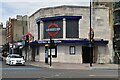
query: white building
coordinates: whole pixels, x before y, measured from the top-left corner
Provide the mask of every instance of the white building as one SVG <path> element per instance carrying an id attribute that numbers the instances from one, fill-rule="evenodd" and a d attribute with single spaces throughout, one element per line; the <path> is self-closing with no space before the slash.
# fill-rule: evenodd
<path id="1" fill-rule="evenodd" d="M 55 42 L 57 46 L 55 52 L 55 49 L 52 49 L 53 59 L 52 57 L 52 62 L 74 63 L 89 63 L 90 61 L 90 56 L 89 39 L 90 19 L 90 11 L 89 13 L 90 8 L 85 6 L 57 6 L 59 7 L 54 7 L 44 8 L 40 9 L 33 14 L 29 17 L 29 32 L 33 34 L 34 37 L 34 41 L 30 43 L 31 47 L 31 51 L 29 53 L 29 59 L 37 61 L 40 61 L 45 62 L 45 60 L 49 54 L 49 49 L 48 45 L 49 45 L 50 35 L 54 36 L 53 39 Z M 92 48 L 92 57 L 93 55 L 92 62 L 95 63 L 110 63 L 112 60 L 112 48 L 111 33 L 111 29 L 109 25 L 109 8 L 105 7 L 96 7 L 92 12 L 92 27 L 94 31 L 94 38 Z M 46 32 L 50 30 L 50 28 L 54 32 Z M 53 30 L 57 30 L 58 31 L 55 31 Z"/>

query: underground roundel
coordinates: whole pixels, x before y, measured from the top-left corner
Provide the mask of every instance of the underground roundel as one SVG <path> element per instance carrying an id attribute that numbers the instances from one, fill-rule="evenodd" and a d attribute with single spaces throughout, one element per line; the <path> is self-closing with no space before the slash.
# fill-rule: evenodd
<path id="1" fill-rule="evenodd" d="M 57 24 L 53 23 L 49 25 L 48 24 L 48 29 L 46 29 L 46 30 L 51 37 L 55 36 L 59 33 L 58 32 L 60 29 Z"/>
<path id="2" fill-rule="evenodd" d="M 32 41 L 33 37 L 33 35 L 29 32 L 27 33 L 23 36 L 24 41 L 25 39 L 26 41 L 26 37 L 28 34 L 29 38 L 29 42 Z"/>

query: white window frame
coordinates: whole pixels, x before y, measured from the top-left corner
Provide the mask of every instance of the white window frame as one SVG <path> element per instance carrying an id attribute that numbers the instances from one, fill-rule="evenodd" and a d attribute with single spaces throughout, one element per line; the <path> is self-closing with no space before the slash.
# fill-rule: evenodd
<path id="1" fill-rule="evenodd" d="M 71 55 L 75 55 L 76 50 L 75 47 L 76 46 L 70 46 L 69 49 L 69 54 Z"/>

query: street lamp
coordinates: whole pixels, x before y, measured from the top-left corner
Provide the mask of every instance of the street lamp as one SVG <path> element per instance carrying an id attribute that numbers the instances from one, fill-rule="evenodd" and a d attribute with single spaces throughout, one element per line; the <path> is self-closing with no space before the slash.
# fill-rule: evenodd
<path id="1" fill-rule="evenodd" d="M 90 1 L 90 38 L 89 36 L 90 40 L 89 46 L 90 48 L 90 67 L 92 67 L 92 40 L 91 33 L 92 29 L 91 24 L 91 18 L 92 20 L 91 15 L 91 0 Z"/>

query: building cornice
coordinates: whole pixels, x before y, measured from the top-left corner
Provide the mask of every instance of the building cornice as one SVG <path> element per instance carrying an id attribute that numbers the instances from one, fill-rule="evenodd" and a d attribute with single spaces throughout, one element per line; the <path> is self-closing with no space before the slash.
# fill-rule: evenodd
<path id="1" fill-rule="evenodd" d="M 79 6 L 67 5 L 61 5 L 61 6 L 49 7 L 45 8 L 41 8 L 34 13 L 30 16 L 29 17 L 29 18 L 36 14 L 37 13 L 41 10 L 43 10 L 53 9 L 60 8 L 89 8 L 89 6 Z"/>

